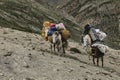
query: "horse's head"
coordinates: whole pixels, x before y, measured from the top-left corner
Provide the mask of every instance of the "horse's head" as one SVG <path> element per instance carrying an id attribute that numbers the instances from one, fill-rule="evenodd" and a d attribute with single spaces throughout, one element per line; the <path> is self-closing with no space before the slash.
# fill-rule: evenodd
<path id="1" fill-rule="evenodd" d="M 61 36 L 59 32 L 57 31 L 55 31 L 54 33 L 53 31 L 52 38 L 53 41 L 52 41 L 54 44 L 58 42 L 57 41 L 61 40 Z"/>

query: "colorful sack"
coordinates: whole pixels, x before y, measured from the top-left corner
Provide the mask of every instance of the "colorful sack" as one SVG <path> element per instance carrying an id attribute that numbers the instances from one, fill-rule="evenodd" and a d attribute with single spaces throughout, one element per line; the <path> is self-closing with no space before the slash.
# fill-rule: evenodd
<path id="1" fill-rule="evenodd" d="M 54 26 L 55 27 L 51 27 L 50 30 L 53 31 L 57 31 L 57 28 Z"/>
<path id="2" fill-rule="evenodd" d="M 47 34 L 49 30 L 49 27 L 43 27 L 41 33 L 42 38 L 45 40 L 48 40 L 46 38 L 48 34 Z"/>
<path id="3" fill-rule="evenodd" d="M 51 36 L 53 33 L 52 29 L 51 31 L 50 29 L 47 33 L 48 36 Z"/>
<path id="4" fill-rule="evenodd" d="M 55 27 L 55 24 L 54 23 L 50 23 L 49 27 L 50 25 L 50 28 Z"/>
<path id="5" fill-rule="evenodd" d="M 44 40 L 46 40 L 45 32 L 45 28 L 43 28 L 41 32 L 41 35 Z"/>
<path id="6" fill-rule="evenodd" d="M 56 24 L 56 28 L 59 30 L 66 29 L 63 23 L 58 23 L 60 24 Z"/>

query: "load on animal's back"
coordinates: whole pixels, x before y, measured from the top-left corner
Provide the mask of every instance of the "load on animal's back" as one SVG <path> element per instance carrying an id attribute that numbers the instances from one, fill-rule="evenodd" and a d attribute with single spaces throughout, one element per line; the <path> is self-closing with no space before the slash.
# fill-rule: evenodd
<path id="1" fill-rule="evenodd" d="M 50 21 L 45 21 L 44 23 L 43 21 L 43 26 L 41 34 L 43 39 L 46 41 L 48 41 L 52 43 L 53 44 L 58 44 L 55 42 L 59 42 L 63 44 L 62 45 L 63 53 L 65 53 L 65 48 L 69 47 L 68 46 L 68 41 L 67 41 L 70 37 L 71 34 L 70 34 L 69 30 L 66 29 L 64 24 L 62 23 L 57 24 L 53 23 L 48 22 Z M 60 34 L 58 37 L 56 34 L 56 33 Z M 62 41 L 59 40 L 60 38 L 61 40 Z M 60 37 L 61 35 L 61 39 Z"/>
<path id="2" fill-rule="evenodd" d="M 49 29 L 50 22 L 48 21 L 44 21 L 43 23 L 42 32 L 41 30 L 41 35 L 44 40 L 46 40 L 47 32 Z"/>
<path id="3" fill-rule="evenodd" d="M 43 23 L 43 27 L 41 33 L 43 39 L 47 41 L 49 38 L 47 37 L 51 37 L 53 33 L 53 32 L 58 31 L 61 33 L 63 39 L 65 40 L 69 39 L 71 34 L 70 34 L 69 30 L 66 29 L 63 23 L 55 24 L 56 23 L 51 23 L 48 21 L 44 21 Z"/>
<path id="4" fill-rule="evenodd" d="M 97 58 L 97 65 L 99 65 L 98 62 L 99 62 L 99 58 L 101 58 L 102 60 L 102 65 L 103 67 L 103 57 L 105 53 L 109 51 L 109 47 L 101 43 L 103 42 L 103 41 L 106 37 L 107 36 L 105 32 L 104 34 L 104 32 L 99 30 L 100 29 L 96 29 L 92 27 L 88 24 L 86 26 L 85 24 L 84 30 L 85 28 L 82 39 L 84 47 L 85 47 L 86 52 L 92 56 L 93 58 L 93 63 L 95 64 L 94 58 Z M 90 55 L 89 58 L 90 60 Z"/>

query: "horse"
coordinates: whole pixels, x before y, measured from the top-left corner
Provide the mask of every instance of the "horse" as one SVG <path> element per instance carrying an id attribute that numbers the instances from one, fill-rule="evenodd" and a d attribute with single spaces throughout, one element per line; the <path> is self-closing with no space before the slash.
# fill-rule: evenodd
<path id="1" fill-rule="evenodd" d="M 55 31 L 55 32 L 53 32 L 53 34 L 52 34 L 52 40 L 53 40 L 54 50 L 55 51 L 55 44 L 57 46 L 58 52 L 61 50 L 62 51 L 62 54 L 60 56 L 64 56 L 65 55 L 65 48 L 67 48 L 68 45 L 68 41 L 63 36 L 62 33 L 60 31 Z M 51 49 L 53 49 L 51 48 Z M 51 46 L 52 47 L 52 46 Z"/>
<path id="2" fill-rule="evenodd" d="M 61 35 L 58 31 L 54 31 L 56 32 L 53 32 L 52 37 L 52 41 L 54 48 L 54 52 L 55 50 L 55 46 L 57 48 L 58 52 L 62 49 L 62 39 Z M 51 48 L 52 50 L 52 46 L 51 44 Z"/>
<path id="3" fill-rule="evenodd" d="M 91 55 L 93 58 L 93 62 L 95 65 L 95 58 L 97 58 L 97 66 L 99 66 L 99 58 L 101 58 L 102 64 L 102 68 L 103 66 L 103 57 L 106 51 L 107 52 L 108 51 L 108 47 L 102 44 L 97 43 L 97 42 L 93 44 L 91 44 L 92 42 L 91 43 L 92 40 L 89 35 L 85 35 L 83 38 L 83 44 L 85 48 L 85 49 L 89 55 L 89 60 Z"/>
<path id="4" fill-rule="evenodd" d="M 103 61 L 104 53 L 101 52 L 98 48 L 99 47 L 93 46 L 92 47 L 91 51 L 92 49 L 93 62 L 95 66 L 95 58 L 97 58 L 97 66 L 99 66 L 99 58 L 101 58 L 102 66 L 103 68 Z"/>
<path id="5" fill-rule="evenodd" d="M 68 42 L 65 37 L 64 38 L 63 32 L 59 31 L 61 30 L 57 31 L 53 31 L 49 37 L 48 34 L 49 28 L 46 28 L 45 30 L 45 34 L 46 38 L 51 44 L 50 45 L 51 49 L 51 53 L 53 48 L 54 48 L 54 52 L 55 52 L 55 48 L 57 48 L 58 52 L 61 50 L 63 54 L 61 55 L 65 55 L 65 48 L 67 48 L 68 44 Z"/>
<path id="6" fill-rule="evenodd" d="M 51 44 L 50 43 L 51 52 L 53 52 L 53 49 L 55 53 L 56 51 L 56 47 L 58 52 L 62 49 L 62 42 L 60 33 L 58 31 L 54 31 L 51 36 L 48 36 L 48 40 Z"/>
<path id="7" fill-rule="evenodd" d="M 88 57 L 90 61 L 90 57 L 92 53 L 91 52 L 91 39 L 89 35 L 87 34 L 88 35 L 84 35 L 83 38 L 83 49 L 85 49 L 85 50 L 89 56 Z"/>

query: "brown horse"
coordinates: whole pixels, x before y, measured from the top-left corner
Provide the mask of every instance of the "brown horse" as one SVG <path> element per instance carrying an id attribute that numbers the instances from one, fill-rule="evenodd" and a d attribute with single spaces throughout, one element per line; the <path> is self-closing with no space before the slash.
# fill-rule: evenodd
<path id="1" fill-rule="evenodd" d="M 95 58 L 97 58 L 97 66 L 99 66 L 99 58 L 101 58 L 102 66 L 102 68 L 104 64 L 103 61 L 104 53 L 101 52 L 98 48 L 99 47 L 94 46 L 90 47 L 93 48 L 91 50 L 92 52 L 93 62 L 95 65 Z"/>

